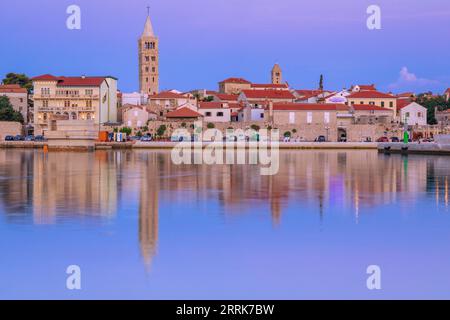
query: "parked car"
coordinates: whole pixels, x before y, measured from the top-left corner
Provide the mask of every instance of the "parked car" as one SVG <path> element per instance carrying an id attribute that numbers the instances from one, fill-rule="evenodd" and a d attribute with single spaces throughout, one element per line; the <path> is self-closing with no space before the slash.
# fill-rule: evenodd
<path id="1" fill-rule="evenodd" d="M 14 141 L 24 141 L 24 137 L 21 135 L 17 135 L 14 137 Z"/>
<path id="2" fill-rule="evenodd" d="M 397 137 L 392 137 L 391 140 L 391 142 L 400 142 L 400 139 Z"/>
<path id="3" fill-rule="evenodd" d="M 25 137 L 25 141 L 34 141 L 35 139 L 36 138 L 32 135 L 29 135 Z"/>
<path id="4" fill-rule="evenodd" d="M 140 140 L 141 141 L 146 142 L 150 142 L 152 141 L 152 137 L 148 135 L 144 136 L 142 136 Z"/>
<path id="5" fill-rule="evenodd" d="M 8 135 L 6 136 L 5 137 L 5 141 L 14 141 L 14 136 Z"/>
<path id="6" fill-rule="evenodd" d="M 376 142 L 389 142 L 389 139 L 386 137 L 381 137 L 377 139 Z"/>
<path id="7" fill-rule="evenodd" d="M 316 141 L 319 142 L 326 142 L 326 140 L 325 136 L 321 135 L 322 136 L 317 137 Z"/>
<path id="8" fill-rule="evenodd" d="M 46 141 L 46 138 L 45 137 L 41 135 L 37 135 L 36 137 L 35 135 L 35 139 L 34 141 L 38 142 L 42 142 Z"/>

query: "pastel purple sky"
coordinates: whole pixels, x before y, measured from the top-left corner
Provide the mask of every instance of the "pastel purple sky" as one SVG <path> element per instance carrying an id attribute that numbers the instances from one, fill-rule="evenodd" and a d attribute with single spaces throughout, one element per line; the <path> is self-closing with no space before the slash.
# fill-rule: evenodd
<path id="1" fill-rule="evenodd" d="M 160 88 L 186 90 L 201 88 L 216 89 L 218 81 L 230 76 L 244 77 L 255 82 L 268 82 L 270 68 L 277 61 L 283 69 L 284 78 L 294 88 L 317 88 L 320 73 L 325 75 L 325 88 L 338 89 L 358 83 L 376 83 L 381 90 L 406 91 L 411 90 L 419 92 L 427 90 L 441 92 L 450 85 L 450 2 L 446 0 L 251 0 L 129 0 L 125 1 L 89 0 L 24 0 L 16 2 L 0 2 L 0 28 L 1 50 L 0 77 L 9 72 L 25 73 L 31 76 L 47 73 L 58 75 L 113 75 L 119 78 L 119 88 L 123 91 L 138 90 L 137 63 L 137 39 L 143 28 L 147 6 L 150 2 L 153 26 L 160 39 Z M 369 31 L 366 26 L 366 9 L 373 3 L 382 8 L 382 30 Z M 72 4 L 80 5 L 82 12 L 82 30 L 68 30 L 66 26 L 66 8 Z"/>

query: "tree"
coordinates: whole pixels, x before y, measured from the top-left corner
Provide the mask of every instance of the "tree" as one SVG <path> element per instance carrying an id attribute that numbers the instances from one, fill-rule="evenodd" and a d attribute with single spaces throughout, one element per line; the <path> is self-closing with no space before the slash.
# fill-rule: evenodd
<path id="1" fill-rule="evenodd" d="M 260 129 L 260 127 L 258 125 L 254 124 L 252 126 L 251 124 L 251 129 L 255 131 L 259 131 Z"/>
<path id="2" fill-rule="evenodd" d="M 120 130 L 121 133 L 126 133 L 128 137 L 129 136 L 130 136 L 132 132 L 132 129 L 128 127 L 122 127 Z"/>
<path id="3" fill-rule="evenodd" d="M 9 98 L 5 96 L 0 96 L 0 121 L 8 121 L 24 123 L 24 121 L 23 117 L 21 113 L 14 110 L 13 107 L 10 102 Z"/>
<path id="4" fill-rule="evenodd" d="M 8 73 L 4 79 L 2 80 L 3 84 L 17 84 L 24 88 L 28 90 L 28 93 L 31 93 L 33 86 L 31 79 L 29 78 L 24 74 Z"/>
<path id="5" fill-rule="evenodd" d="M 156 132 L 157 136 L 161 136 L 160 137 L 164 135 L 164 134 L 167 129 L 166 125 L 160 125 L 157 130 Z"/>
<path id="6" fill-rule="evenodd" d="M 208 129 L 212 129 L 216 127 L 215 126 L 214 123 L 208 123 L 207 126 Z"/>
<path id="7" fill-rule="evenodd" d="M 320 77 L 319 86 L 319 90 L 323 90 L 324 88 L 323 82 L 324 78 L 323 80 L 323 76 L 321 73 Z"/>
<path id="8" fill-rule="evenodd" d="M 436 106 L 439 110 L 445 110 L 450 108 L 450 101 L 446 101 L 445 97 L 443 96 L 430 96 L 426 94 L 419 94 L 417 98 L 416 102 L 421 105 L 427 109 L 428 123 L 429 124 L 435 124 L 437 123 L 435 117 L 435 110 Z"/>
<path id="9" fill-rule="evenodd" d="M 214 98 L 213 96 L 208 96 L 204 98 L 203 101 L 204 102 L 211 102 L 215 99 Z"/>
<path id="10" fill-rule="evenodd" d="M 290 131 L 286 131 L 284 134 L 284 137 L 291 137 L 291 132 Z"/>

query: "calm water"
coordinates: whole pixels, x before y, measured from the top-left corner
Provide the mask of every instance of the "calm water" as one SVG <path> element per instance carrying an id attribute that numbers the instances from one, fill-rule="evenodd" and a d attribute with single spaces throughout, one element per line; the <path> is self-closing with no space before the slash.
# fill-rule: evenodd
<path id="1" fill-rule="evenodd" d="M 102 151 L 94 153 L 44 153 L 40 151 L 0 150 L 0 298 L 93 298 L 196 299 L 229 298 L 263 299 L 338 298 L 450 298 L 450 230 L 449 191 L 450 157 L 383 155 L 370 151 L 281 151 L 280 172 L 274 177 L 259 176 L 259 166 L 176 166 L 171 164 L 169 151 Z M 366 268 L 374 263 L 382 269 L 382 291 L 371 291 L 366 288 Z M 75 264 L 82 269 L 82 291 L 66 290 L 66 267 Z"/>

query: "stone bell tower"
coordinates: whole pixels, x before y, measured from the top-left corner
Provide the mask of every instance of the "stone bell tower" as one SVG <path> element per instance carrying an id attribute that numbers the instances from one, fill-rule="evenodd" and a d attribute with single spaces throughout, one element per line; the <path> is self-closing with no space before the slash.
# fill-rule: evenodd
<path id="1" fill-rule="evenodd" d="M 277 64 L 276 63 L 272 69 L 271 74 L 271 78 L 272 84 L 281 84 L 282 82 L 282 72 L 280 66 Z"/>
<path id="2" fill-rule="evenodd" d="M 140 92 L 151 95 L 157 94 L 159 91 L 159 39 L 155 36 L 149 13 L 148 15 L 145 24 L 143 33 L 142 34 L 138 41 L 139 63 L 139 84 Z"/>

